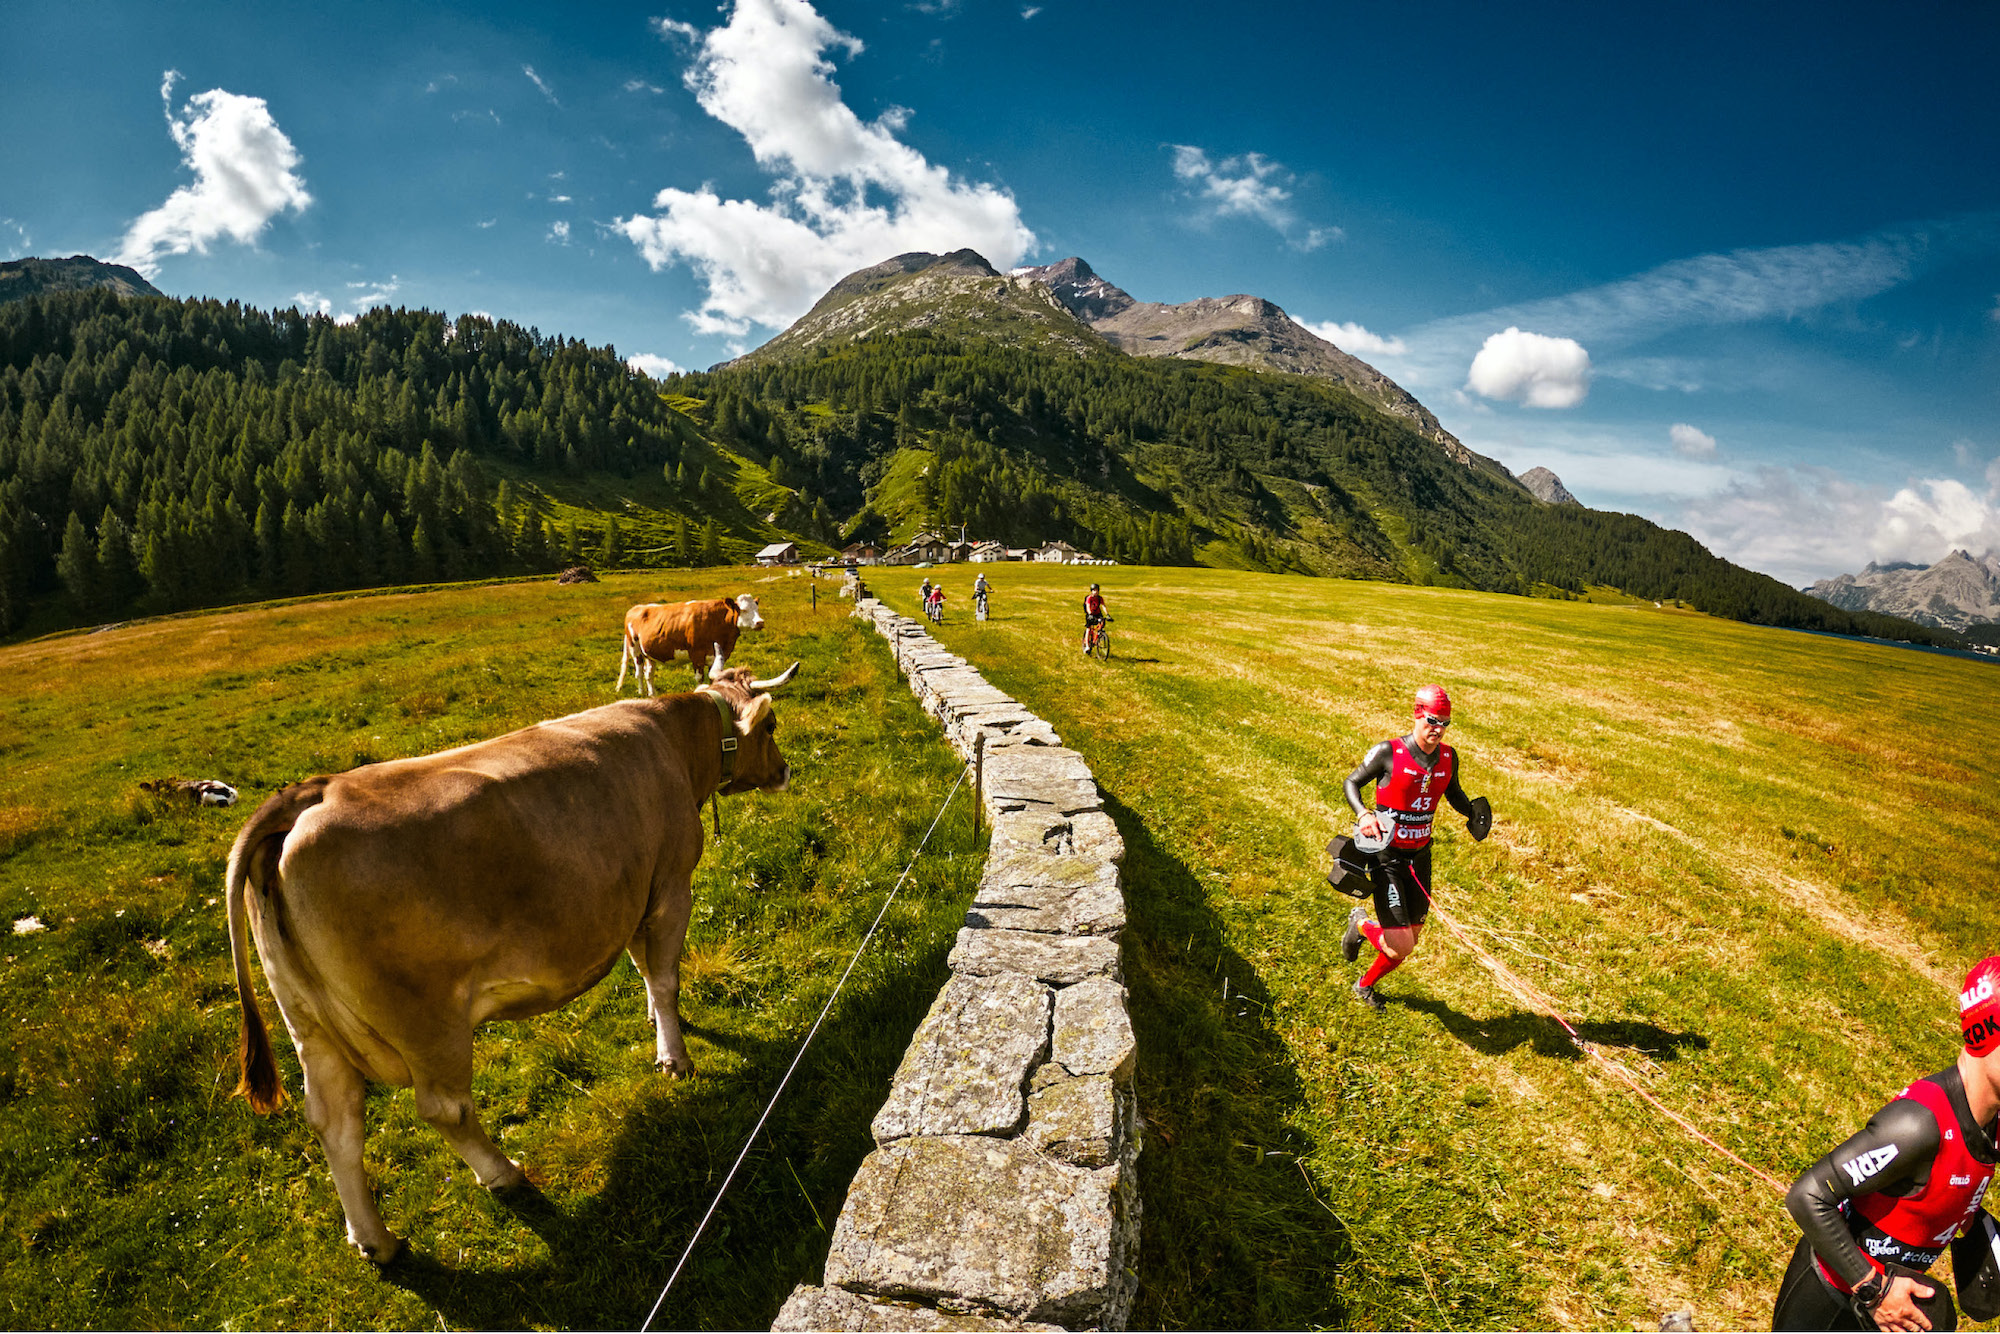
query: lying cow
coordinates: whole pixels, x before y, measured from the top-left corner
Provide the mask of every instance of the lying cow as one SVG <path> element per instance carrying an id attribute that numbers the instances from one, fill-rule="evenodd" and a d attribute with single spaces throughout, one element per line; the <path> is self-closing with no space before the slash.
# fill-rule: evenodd
<path id="1" fill-rule="evenodd" d="M 679 651 L 686 653 L 700 683 L 704 664 L 713 652 L 710 678 L 721 672 L 734 649 L 741 630 L 761 629 L 764 625 L 754 596 L 744 593 L 733 600 L 697 600 L 674 604 L 640 604 L 629 608 L 625 618 L 620 674 L 615 689 L 621 691 L 628 665 L 649 696 L 653 694 L 653 664 L 671 662 Z"/>
<path id="2" fill-rule="evenodd" d="M 234 841 L 227 872 L 227 912 L 242 1014 L 242 1092 L 259 1113 L 274 1110 L 285 1097 L 250 978 L 246 921 L 304 1071 L 304 1111 L 324 1146 L 353 1245 L 376 1264 L 388 1264 L 402 1244 L 381 1221 L 363 1164 L 365 1080 L 411 1086 L 419 1109 L 490 1189 L 521 1184 L 525 1176 L 483 1131 L 470 1093 L 474 1028 L 489 1019 L 519 1019 L 556 1009 L 590 988 L 628 951 L 646 985 L 659 1063 L 678 1076 L 693 1073 L 678 1021 L 679 962 L 691 911 L 691 878 L 704 847 L 699 807 L 711 794 L 784 789 L 791 773 L 777 747 L 770 691 L 792 679 L 797 663 L 773 681 L 758 681 L 736 668 L 694 693 L 615 703 L 436 755 L 374 764 L 285 787 L 261 805 Z"/>

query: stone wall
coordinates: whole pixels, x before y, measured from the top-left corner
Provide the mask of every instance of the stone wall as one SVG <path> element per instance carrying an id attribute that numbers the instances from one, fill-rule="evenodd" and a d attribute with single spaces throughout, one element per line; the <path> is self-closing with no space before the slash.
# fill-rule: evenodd
<path id="1" fill-rule="evenodd" d="M 799 1286 L 779 1314 L 774 1330 L 1123 1329 L 1136 1287 L 1139 1128 L 1132 1086 L 1136 1053 L 1120 966 L 1119 939 L 1125 920 L 1119 873 L 1124 848 L 1085 762 L 1041 720 L 931 638 L 918 623 L 865 598 L 853 610 L 886 637 L 913 692 L 968 760 L 984 734 L 984 804 L 993 829 L 987 865 L 949 960 L 952 976 L 917 1031 L 872 1126 L 876 1147 L 860 1167 L 834 1229 L 822 1287 Z"/>

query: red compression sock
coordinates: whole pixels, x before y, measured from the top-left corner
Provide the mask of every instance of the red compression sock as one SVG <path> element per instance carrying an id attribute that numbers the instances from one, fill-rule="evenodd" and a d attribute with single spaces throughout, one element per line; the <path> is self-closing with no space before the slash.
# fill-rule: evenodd
<path id="1" fill-rule="evenodd" d="M 1376 959 L 1361 979 L 1360 986 L 1372 987 L 1384 976 L 1399 966 L 1402 960 L 1394 958 L 1383 952 Z"/>
<path id="2" fill-rule="evenodd" d="M 1370 945 L 1380 951 L 1383 930 L 1375 921 L 1364 921 L 1359 928 L 1360 932 Z"/>

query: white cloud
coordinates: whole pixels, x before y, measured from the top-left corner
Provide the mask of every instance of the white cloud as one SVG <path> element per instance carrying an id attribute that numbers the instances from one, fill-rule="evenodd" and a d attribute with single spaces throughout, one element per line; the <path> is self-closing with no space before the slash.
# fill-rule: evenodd
<path id="1" fill-rule="evenodd" d="M 1204 202 L 1204 218 L 1240 216 L 1258 219 L 1280 233 L 1295 250 L 1310 251 L 1345 235 L 1339 227 L 1302 227 L 1288 188 L 1296 178 L 1279 164 L 1253 152 L 1213 162 L 1202 148 L 1186 145 L 1169 145 L 1174 151 L 1173 173 Z"/>
<path id="2" fill-rule="evenodd" d="M 682 368 L 675 362 L 665 357 L 649 353 L 640 353 L 626 358 L 627 363 L 633 370 L 657 379 L 679 372 Z"/>
<path id="3" fill-rule="evenodd" d="M 558 220 L 552 223 L 545 240 L 561 245 L 569 245 L 571 226 L 567 220 Z"/>
<path id="4" fill-rule="evenodd" d="M 758 164 L 775 177 L 768 204 L 721 198 L 712 188 L 660 190 L 654 201 L 655 214 L 616 219 L 614 225 L 656 271 L 684 261 L 708 284 L 702 308 L 685 316 L 699 333 L 745 336 L 753 324 L 776 328 L 795 320 L 839 277 L 904 251 L 973 249 L 1004 271 L 1036 244 L 1010 192 L 990 184 L 961 182 L 894 137 L 905 116 L 894 110 L 875 122 L 863 122 L 844 102 L 825 51 L 831 46 L 859 55 L 861 41 L 835 28 L 803 0 L 738 0 L 727 24 L 704 34 L 671 19 L 653 21 L 661 36 L 692 43 L 695 59 L 684 80 L 706 112 L 744 135 Z"/>
<path id="5" fill-rule="evenodd" d="M 345 283 L 347 293 L 338 303 L 317 291 L 296 293 L 293 304 L 304 313 L 326 315 L 341 324 L 353 323 L 362 312 L 373 307 L 387 304 L 401 286 L 397 277 L 393 275 L 386 281 L 371 280 Z"/>
<path id="6" fill-rule="evenodd" d="M 1465 387 L 1489 399 L 1519 402 L 1529 407 L 1553 409 L 1570 408 L 1587 397 L 1592 369 L 1587 351 L 1575 340 L 1532 333 L 1511 326 L 1502 332 L 1490 335 L 1472 361 Z"/>
<path id="7" fill-rule="evenodd" d="M 1038 14 L 1043 11 L 1041 6 L 1029 6 L 1022 9 L 1021 16 L 1024 21 L 1033 19 Z"/>
<path id="8" fill-rule="evenodd" d="M 1717 453 L 1717 443 L 1714 437 L 1687 423 L 1675 423 L 1670 427 L 1669 435 L 1676 453 L 1691 459 L 1712 459 Z"/>
<path id="9" fill-rule="evenodd" d="M 664 88 L 641 79 L 634 78 L 625 82 L 623 86 L 623 91 L 630 93 L 644 92 L 655 95 L 664 94 Z"/>
<path id="10" fill-rule="evenodd" d="M 550 202 L 557 203 L 564 203 L 573 202 L 572 197 L 566 194 L 556 194 L 548 197 Z"/>
<path id="11" fill-rule="evenodd" d="M 1988 469 L 1988 489 L 1983 495 L 1955 479 L 1921 479 L 1896 491 L 1883 505 L 1871 540 L 1875 560 L 1904 560 L 1931 564 L 1954 549 L 1965 549 L 1976 555 L 2000 548 L 2000 464 Z"/>
<path id="12" fill-rule="evenodd" d="M 1375 334 L 1358 323 L 1348 322 L 1343 323 L 1327 322 L 1315 324 L 1294 318 L 1295 322 L 1317 336 L 1356 356 L 1400 356 L 1407 352 L 1407 346 L 1401 338 Z"/>
<path id="13" fill-rule="evenodd" d="M 252 244 L 270 219 L 282 211 L 302 212 L 313 200 L 295 169 L 303 159 L 278 126 L 263 99 L 215 89 L 191 96 L 176 116 L 171 97 L 178 71 L 167 71 L 161 90 L 171 134 L 188 168 L 195 172 L 196 183 L 176 189 L 162 206 L 133 221 L 115 258 L 150 276 L 157 273 L 161 255 L 207 252 L 208 244 L 223 236 L 242 244 Z"/>
<path id="14" fill-rule="evenodd" d="M 521 69 L 525 75 L 536 87 L 550 103 L 559 107 L 561 105 L 556 95 L 546 82 L 540 77 L 531 65 L 524 64 Z"/>
<path id="15" fill-rule="evenodd" d="M 1847 240 L 1691 256 L 1614 282 L 1552 298 L 1436 320 L 1409 333 L 1411 356 L 1402 369 L 1407 386 L 1442 388 L 1453 380 L 1468 353 L 1496 326 L 1556 329 L 1601 351 L 1636 345 L 1673 330 L 1795 318 L 1829 305 L 1860 301 L 1895 287 L 1957 254 L 1990 252 L 2000 240 L 2000 213 L 1920 222 Z M 1713 374 L 1740 375 L 1743 368 L 1725 364 L 1698 370 L 1689 363 L 1614 362 L 1603 369 L 1605 375 L 1663 389 L 1713 388 Z"/>
<path id="16" fill-rule="evenodd" d="M 496 111 L 489 108 L 483 112 L 463 109 L 452 113 L 451 119 L 456 123 L 462 122 L 469 119 L 489 118 L 497 126 L 504 126 Z"/>
<path id="17" fill-rule="evenodd" d="M 1957 548 L 1977 556 L 2000 547 L 2000 465 L 1988 470 L 1985 494 L 1952 479 L 1912 479 L 1891 494 L 1850 481 L 1825 467 L 1767 467 L 1685 507 L 1680 521 L 1687 531 L 1719 555 L 1799 587 L 1841 573 L 1858 573 L 1869 561 L 1932 564 Z"/>
<path id="18" fill-rule="evenodd" d="M 484 230 L 489 229 L 497 225 L 497 218 L 480 220 L 475 224 L 479 229 Z"/>
<path id="19" fill-rule="evenodd" d="M 16 234 L 17 240 L 9 240 L 5 242 L 5 254 L 0 254 L 0 258 L 13 259 L 28 255 L 32 247 L 32 239 L 25 226 L 10 217 L 0 218 L 0 225 Z"/>

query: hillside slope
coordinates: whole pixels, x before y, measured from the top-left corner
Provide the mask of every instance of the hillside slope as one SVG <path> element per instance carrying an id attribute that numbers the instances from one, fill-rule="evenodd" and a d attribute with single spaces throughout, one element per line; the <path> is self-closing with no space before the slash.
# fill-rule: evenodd
<path id="1" fill-rule="evenodd" d="M 1064 305 L 1122 351 L 1135 356 L 1170 357 L 1271 370 L 1315 377 L 1345 387 L 1392 415 L 1404 418 L 1457 462 L 1512 475 L 1499 462 L 1477 455 L 1445 430 L 1428 408 L 1379 370 L 1303 327 L 1275 304 L 1260 297 L 1242 294 L 1170 304 L 1138 301 L 1095 273 L 1081 257 L 1070 257 L 1050 265 L 1017 269 L 1013 274 L 1044 283 Z"/>
<path id="2" fill-rule="evenodd" d="M 21 300 L 36 296 L 101 288 L 126 296 L 163 296 L 161 292 L 135 270 L 127 266 L 107 263 L 84 254 L 61 259 L 29 258 L 0 262 L 0 303 Z"/>

